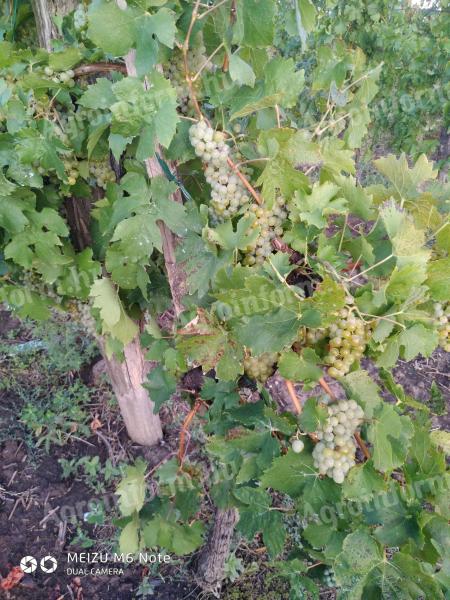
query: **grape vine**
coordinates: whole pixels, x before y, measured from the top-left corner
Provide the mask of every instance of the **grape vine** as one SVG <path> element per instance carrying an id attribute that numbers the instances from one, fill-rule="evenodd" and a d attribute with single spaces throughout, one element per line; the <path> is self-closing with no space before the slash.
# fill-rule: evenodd
<path id="1" fill-rule="evenodd" d="M 425 156 L 382 156 L 373 162 L 380 184 L 366 187 L 357 175 L 354 157 L 370 127 L 370 106 L 380 88 L 380 65 L 368 63 L 361 49 L 338 41 L 321 48 L 319 42 L 332 14 L 319 3 L 264 0 L 168 3 L 115 3 L 102 0 L 81 5 L 62 20 L 53 52 L 27 48 L 12 35 L 0 43 L 0 157 L 0 299 L 24 317 L 46 319 L 52 310 L 65 310 L 94 330 L 108 364 L 142 366 L 145 381 L 138 394 L 158 408 L 184 400 L 172 413 L 182 414 L 178 448 L 149 473 L 145 461 L 129 467 L 119 487 L 120 547 L 129 553 L 160 546 L 181 557 L 199 551 L 209 535 L 203 514 L 229 515 L 228 524 L 268 567 L 289 581 L 292 599 L 319 594 L 320 584 L 335 585 L 345 598 L 444 598 L 448 569 L 446 562 L 449 512 L 446 504 L 448 435 L 430 428 L 436 416 L 432 404 L 410 397 L 389 372 L 399 362 L 449 351 L 449 253 L 448 184 L 439 180 L 434 163 Z M 347 17 L 358 21 L 359 9 L 352 3 L 342 9 Z M 149 496 L 149 480 L 159 496 Z M 146 360 L 156 365 L 147 375 Z M 292 521 L 300 524 L 291 538 Z"/>

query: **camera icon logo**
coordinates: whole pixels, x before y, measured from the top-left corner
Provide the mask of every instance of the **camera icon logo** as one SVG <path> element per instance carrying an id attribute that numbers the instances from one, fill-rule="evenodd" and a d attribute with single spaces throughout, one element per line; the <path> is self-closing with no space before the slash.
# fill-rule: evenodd
<path id="1" fill-rule="evenodd" d="M 37 561 L 34 557 L 30 556 L 24 556 L 20 561 L 20 566 L 21 570 L 25 573 L 33 573 L 37 568 Z"/>
<path id="2" fill-rule="evenodd" d="M 45 573 L 53 573 L 57 568 L 57 560 L 53 557 L 49 555 L 50 556 L 46 556 L 40 560 L 40 566 L 41 570 Z"/>

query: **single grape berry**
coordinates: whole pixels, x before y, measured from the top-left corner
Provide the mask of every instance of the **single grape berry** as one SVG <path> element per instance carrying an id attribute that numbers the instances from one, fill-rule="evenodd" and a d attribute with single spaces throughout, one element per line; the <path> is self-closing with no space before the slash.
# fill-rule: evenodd
<path id="1" fill-rule="evenodd" d="M 294 453 L 300 453 L 303 451 L 304 447 L 304 442 L 300 439 L 294 439 L 292 442 L 291 446 Z"/>

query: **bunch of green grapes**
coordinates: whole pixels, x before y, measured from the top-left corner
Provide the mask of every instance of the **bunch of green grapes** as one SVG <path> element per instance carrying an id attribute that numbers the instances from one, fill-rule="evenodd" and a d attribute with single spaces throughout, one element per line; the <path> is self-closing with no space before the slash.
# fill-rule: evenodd
<path id="1" fill-rule="evenodd" d="M 328 406 L 328 417 L 325 423 L 317 432 L 318 442 L 313 451 L 314 466 L 318 469 L 320 474 L 329 476 L 338 484 L 343 483 L 346 474 L 355 464 L 355 457 L 356 445 L 354 439 L 354 433 L 361 424 L 365 413 L 360 406 L 353 400 L 344 400 Z"/>
<path id="2" fill-rule="evenodd" d="M 256 357 L 249 355 L 244 358 L 244 372 L 251 378 L 264 383 L 273 373 L 275 365 L 278 359 L 278 353 L 268 353 L 268 352 Z"/>
<path id="3" fill-rule="evenodd" d="M 329 588 L 335 588 L 337 584 L 336 585 L 336 580 L 334 572 L 332 568 L 328 567 L 329 568 L 326 568 L 323 574 L 323 581 L 325 586 Z"/>
<path id="4" fill-rule="evenodd" d="M 89 167 L 89 171 L 91 175 L 95 180 L 95 184 L 99 187 L 106 189 L 107 183 L 116 181 L 116 177 L 115 173 L 107 161 L 96 161 L 90 163 Z"/>
<path id="5" fill-rule="evenodd" d="M 171 82 L 176 91 L 179 105 L 179 109 L 182 114 L 193 116 L 195 113 L 194 106 L 190 95 L 190 91 L 185 76 L 185 68 L 183 55 L 181 51 L 176 50 L 173 54 L 173 57 L 167 69 L 167 76 Z M 200 45 L 189 50 L 187 57 L 190 78 L 192 79 L 199 70 L 204 66 L 207 59 L 205 54 L 206 49 L 202 42 Z M 197 80 L 192 82 L 198 98 L 200 90 Z M 205 68 L 210 70 L 213 65 L 207 64 Z"/>
<path id="6" fill-rule="evenodd" d="M 322 340 L 327 336 L 327 330 L 322 328 L 312 329 L 307 328 L 305 335 L 305 341 L 307 345 L 311 346 L 315 345 Z"/>
<path id="7" fill-rule="evenodd" d="M 73 157 L 68 157 L 64 158 L 64 162 L 65 172 L 67 176 L 67 182 L 70 186 L 74 186 L 80 174 L 78 167 L 78 162 L 76 156 L 71 156 Z"/>
<path id="8" fill-rule="evenodd" d="M 288 214 L 284 198 L 278 197 L 271 209 L 253 204 L 248 209 L 247 214 L 252 214 L 256 217 L 250 228 L 259 228 L 260 231 L 256 241 L 247 247 L 244 252 L 245 256 L 243 263 L 244 265 L 262 264 L 267 256 L 272 253 L 272 240 L 284 234 L 282 225 Z"/>
<path id="9" fill-rule="evenodd" d="M 47 65 L 44 69 L 44 74 L 48 77 L 55 83 L 65 85 L 72 88 L 75 84 L 74 78 L 75 72 L 71 69 L 66 70 L 68 71 L 56 72 L 55 73 L 54 69 Z"/>
<path id="10" fill-rule="evenodd" d="M 330 339 L 330 348 L 328 354 L 324 361 L 331 366 L 327 371 L 330 376 L 335 378 L 344 376 L 350 369 L 351 365 L 362 357 L 370 337 L 371 330 L 369 326 L 361 319 L 355 316 L 351 309 L 345 308 L 338 313 L 340 318 L 336 324 L 332 324 L 329 329 Z"/>
<path id="11" fill-rule="evenodd" d="M 44 96 L 37 98 L 31 93 L 28 98 L 27 109 L 27 115 L 34 117 L 48 118 L 50 111 L 50 100 L 48 97 Z"/>
<path id="12" fill-rule="evenodd" d="M 434 313 L 437 324 L 438 333 L 439 337 L 439 344 L 446 352 L 450 352 L 450 304 L 444 305 L 440 303 L 436 303 L 434 306 Z"/>
<path id="13" fill-rule="evenodd" d="M 205 173 L 206 181 L 210 184 L 211 188 L 210 214 L 213 222 L 220 222 L 236 214 L 241 207 L 249 201 L 245 188 L 240 180 L 229 165 L 228 161 L 230 150 L 226 143 L 224 134 L 209 127 L 204 120 L 200 121 L 192 126 L 189 131 L 191 144 L 194 148 L 196 154 L 206 164 Z"/>

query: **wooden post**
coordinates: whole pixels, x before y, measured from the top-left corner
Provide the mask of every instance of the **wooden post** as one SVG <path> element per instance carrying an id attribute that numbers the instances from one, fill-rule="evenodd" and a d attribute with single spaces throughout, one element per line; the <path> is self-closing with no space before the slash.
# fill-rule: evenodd
<path id="1" fill-rule="evenodd" d="M 39 45 L 49 51 L 51 50 L 51 41 L 59 36 L 53 20 L 54 16 L 64 16 L 76 8 L 78 4 L 78 0 L 32 0 L 32 5 L 36 23 Z"/>
<path id="2" fill-rule="evenodd" d="M 148 364 L 145 360 L 139 337 L 137 337 L 124 348 L 124 358 L 122 362 L 114 357 L 107 357 L 104 348 L 103 340 L 98 340 L 104 358 L 107 371 L 124 420 L 128 435 L 135 442 L 144 446 L 152 446 L 158 443 L 163 437 L 159 415 L 154 413 L 154 405 L 147 391 L 141 384 L 146 380 L 149 369 Z"/>
<path id="3" fill-rule="evenodd" d="M 220 590 L 224 576 L 224 571 L 225 563 L 229 555 L 234 528 L 238 520 L 238 511 L 234 508 L 216 510 L 215 519 L 206 544 L 203 548 L 198 559 L 196 578 L 197 583 L 206 591 L 210 592 L 219 597 Z"/>

